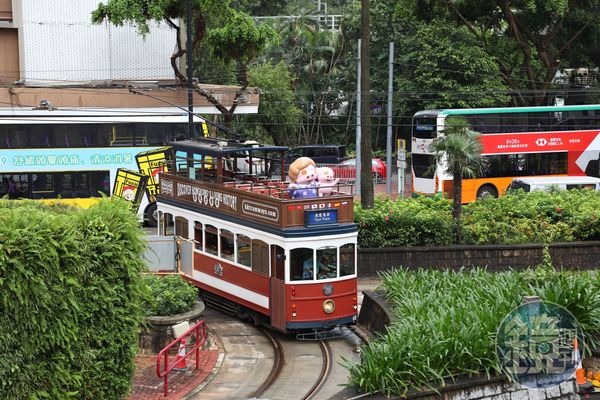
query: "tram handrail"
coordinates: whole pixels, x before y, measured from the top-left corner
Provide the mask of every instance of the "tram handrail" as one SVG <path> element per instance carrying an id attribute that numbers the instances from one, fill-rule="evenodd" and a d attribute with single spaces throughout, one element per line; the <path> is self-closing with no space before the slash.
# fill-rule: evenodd
<path id="1" fill-rule="evenodd" d="M 204 320 L 201 320 L 178 338 L 173 341 L 157 354 L 156 367 L 157 376 L 164 379 L 164 392 L 163 390 L 164 397 L 168 397 L 168 376 L 171 371 L 176 368 L 179 361 L 184 360 L 191 354 L 195 353 L 196 369 L 199 369 L 200 357 L 200 352 L 206 341 L 206 324 Z M 182 346 L 185 350 L 185 355 L 181 356 L 178 355 L 169 362 L 169 351 L 173 349 L 176 345 L 178 351 Z M 190 338 L 195 337 L 195 343 L 192 345 L 187 344 L 191 341 L 185 339 L 188 337 Z M 161 359 L 165 359 L 163 363 L 161 363 Z M 164 365 L 164 370 L 160 367 Z"/>

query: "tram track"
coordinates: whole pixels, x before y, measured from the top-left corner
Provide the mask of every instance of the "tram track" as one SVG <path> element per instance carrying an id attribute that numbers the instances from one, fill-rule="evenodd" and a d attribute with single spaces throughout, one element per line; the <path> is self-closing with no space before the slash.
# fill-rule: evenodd
<path id="1" fill-rule="evenodd" d="M 332 356 L 330 347 L 325 340 L 311 341 L 299 341 L 294 338 L 287 337 L 264 329 L 265 335 L 269 337 L 274 351 L 274 363 L 270 374 L 260 387 L 252 394 L 253 398 L 308 400 L 318 399 L 318 394 L 327 381 L 331 370 Z M 310 380 L 314 382 L 304 393 L 301 388 L 305 388 Z"/>
<path id="2" fill-rule="evenodd" d="M 340 364 L 341 358 L 353 358 L 357 357 L 355 340 L 360 340 L 352 334 L 342 338 L 325 340 L 298 340 L 292 336 L 264 328 L 258 328 L 252 324 L 227 315 L 220 310 L 207 308 L 205 318 L 208 327 L 221 342 L 224 353 L 223 363 L 211 381 L 206 383 L 194 396 L 190 396 L 187 400 L 227 400 L 258 399 L 281 400 L 326 400 L 340 391 L 340 386 L 347 382 L 347 372 Z"/>

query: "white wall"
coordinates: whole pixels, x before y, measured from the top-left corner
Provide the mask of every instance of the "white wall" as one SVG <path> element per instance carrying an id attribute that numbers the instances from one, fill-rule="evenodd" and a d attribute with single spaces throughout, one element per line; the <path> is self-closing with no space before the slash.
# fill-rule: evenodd
<path id="1" fill-rule="evenodd" d="M 152 21 L 150 34 L 143 39 L 132 26 L 117 27 L 107 23 L 96 25 L 91 24 L 91 13 L 101 0 L 21 0 L 20 40 L 22 55 L 21 78 L 28 80 L 78 80 L 143 79 L 170 79 L 174 77 L 170 63 L 170 57 L 175 47 L 175 31 L 163 23 L 159 26 Z"/>

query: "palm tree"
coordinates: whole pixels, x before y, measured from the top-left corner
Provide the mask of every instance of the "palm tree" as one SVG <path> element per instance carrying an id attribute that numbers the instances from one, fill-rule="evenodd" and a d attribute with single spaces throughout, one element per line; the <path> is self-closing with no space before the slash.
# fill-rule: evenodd
<path id="1" fill-rule="evenodd" d="M 487 164 L 486 160 L 481 154 L 483 147 L 480 140 L 481 135 L 477 132 L 471 130 L 469 124 L 464 118 L 452 117 L 446 120 L 446 128 L 441 132 L 442 136 L 434 140 L 429 149 L 435 153 L 434 157 L 436 162 L 433 167 L 438 164 L 445 168 L 444 172 L 453 175 L 453 215 L 456 244 L 460 244 L 461 240 L 461 227 L 460 222 L 462 202 L 462 178 L 467 177 L 476 177 L 481 175 L 483 169 Z"/>

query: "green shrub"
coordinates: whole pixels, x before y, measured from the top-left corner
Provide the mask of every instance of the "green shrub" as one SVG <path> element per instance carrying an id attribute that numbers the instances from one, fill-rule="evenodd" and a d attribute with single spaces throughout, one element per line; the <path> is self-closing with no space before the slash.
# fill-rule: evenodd
<path id="1" fill-rule="evenodd" d="M 576 240 L 600 240 L 600 193 L 585 189 L 579 190 L 540 192 L 526 193 L 522 191 L 516 191 L 500 198 L 486 198 L 463 206 L 462 221 L 462 244 L 513 244 L 566 242 Z M 419 197 L 394 201 L 381 198 L 377 199 L 373 208 L 365 210 L 358 203 L 355 208 L 355 220 L 359 228 L 358 243 L 360 247 L 433 246 L 453 244 L 451 206 L 450 201 L 442 199 Z"/>
<path id="2" fill-rule="evenodd" d="M 88 210 L 45 206 L 38 202 L 6 200 L 0 202 L 0 399 L 120 399 L 126 396 L 131 386 L 139 327 L 143 315 L 141 305 L 144 288 L 141 277 L 144 266 L 142 255 L 144 249 L 143 232 L 126 202 L 115 199 L 105 199 Z"/>
<path id="3" fill-rule="evenodd" d="M 161 277 L 149 274 L 146 278 L 150 289 L 149 297 L 145 305 L 145 311 L 146 315 L 161 316 L 173 315 L 190 311 L 198 299 L 197 289 L 183 280 L 179 275 L 173 275 Z"/>
<path id="4" fill-rule="evenodd" d="M 588 344 L 595 347 L 600 342 L 600 275 L 597 271 L 580 273 L 558 272 L 548 266 L 522 272 L 511 271 L 496 273 L 480 269 L 457 271 L 422 270 L 414 272 L 401 269 L 382 274 L 383 285 L 389 303 L 393 306 L 396 319 L 385 334 L 363 346 L 361 362 L 355 364 L 345 361 L 350 373 L 350 383 L 366 392 L 382 391 L 386 395 L 403 395 L 407 390 L 444 384 L 444 378 L 461 375 L 490 374 L 500 372 L 495 350 L 495 336 L 502 319 L 513 309 L 521 303 L 522 296 L 536 294 L 544 301 L 554 302 L 566 308 L 577 318 Z"/>
<path id="5" fill-rule="evenodd" d="M 358 243 L 360 247 L 387 247 L 406 246 L 439 245 L 450 244 L 452 240 L 452 220 L 448 218 L 451 208 L 451 204 L 445 200 L 437 200 L 429 198 L 422 197 L 397 201 L 381 198 L 376 199 L 373 209 L 364 210 L 358 202 L 355 207 L 355 220 L 359 229 Z"/>

